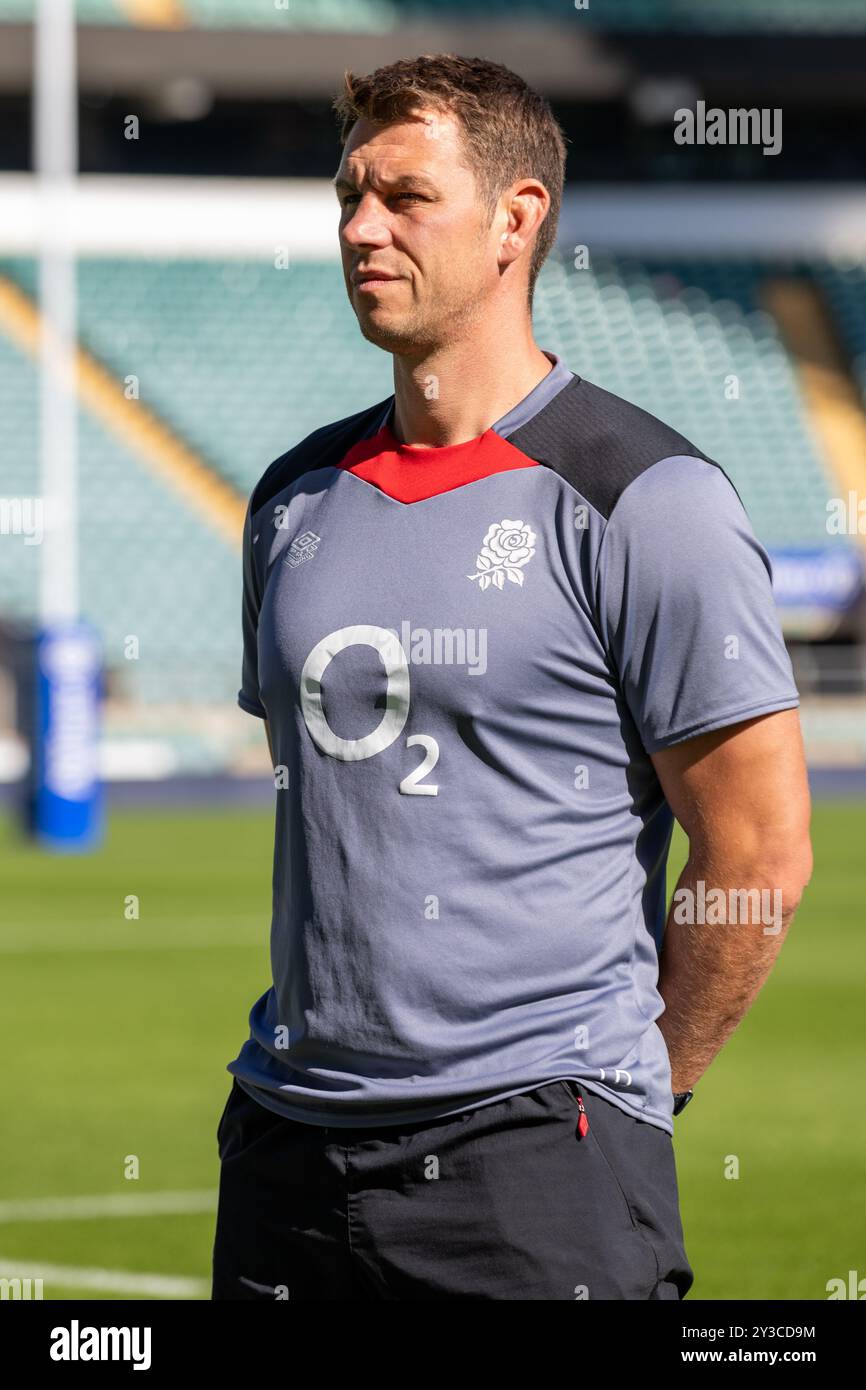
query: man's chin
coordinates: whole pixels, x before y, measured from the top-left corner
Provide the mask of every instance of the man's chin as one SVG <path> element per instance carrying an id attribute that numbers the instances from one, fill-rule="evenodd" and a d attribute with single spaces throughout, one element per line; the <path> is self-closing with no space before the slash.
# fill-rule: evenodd
<path id="1" fill-rule="evenodd" d="M 418 345 L 417 332 L 409 323 L 391 319 L 375 310 L 370 312 L 356 315 L 360 330 L 365 339 L 381 349 L 388 351 L 404 350 L 408 347 Z"/>

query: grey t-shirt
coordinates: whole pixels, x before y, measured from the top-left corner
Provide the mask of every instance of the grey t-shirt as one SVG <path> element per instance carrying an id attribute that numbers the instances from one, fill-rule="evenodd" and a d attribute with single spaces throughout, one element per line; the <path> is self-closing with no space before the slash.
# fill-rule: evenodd
<path id="1" fill-rule="evenodd" d="M 469 443 L 435 450 L 399 444 L 390 431 L 393 397 L 312 434 L 269 466 L 250 498 L 243 540 L 243 709 L 269 720 L 277 776 L 271 941 L 273 983 L 251 1008 L 249 1037 L 228 1069 L 253 1097 L 289 1118 L 329 1126 L 385 1125 L 450 1115 L 560 1078 L 575 1077 L 631 1114 L 672 1132 L 669 1058 L 659 1027 L 658 959 L 665 923 L 665 868 L 673 820 L 649 754 L 703 732 L 799 704 L 773 601 L 769 561 L 724 470 L 659 420 L 571 373 L 553 353 L 553 371 L 512 412 Z"/>

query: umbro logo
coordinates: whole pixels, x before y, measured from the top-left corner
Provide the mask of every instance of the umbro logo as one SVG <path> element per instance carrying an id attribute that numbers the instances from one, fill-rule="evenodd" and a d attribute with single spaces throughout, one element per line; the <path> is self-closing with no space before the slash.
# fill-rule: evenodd
<path id="1" fill-rule="evenodd" d="M 288 548 L 287 553 L 283 562 L 295 568 L 310 559 L 316 554 L 321 537 L 311 530 L 307 530 L 295 537 Z"/>
<path id="2" fill-rule="evenodd" d="M 523 569 L 535 553 L 536 537 L 532 529 L 522 521 L 504 519 L 500 522 L 491 524 L 484 537 L 481 549 L 476 560 L 476 572 L 467 576 L 472 580 L 478 580 L 480 589 L 485 589 L 492 584 L 503 590 L 507 576 L 508 581 L 523 586 L 524 580 Z"/>

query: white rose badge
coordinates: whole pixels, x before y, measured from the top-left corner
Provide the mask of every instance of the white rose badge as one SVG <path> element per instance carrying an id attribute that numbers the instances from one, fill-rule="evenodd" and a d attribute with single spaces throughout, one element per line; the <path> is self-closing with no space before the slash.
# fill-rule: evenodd
<path id="1" fill-rule="evenodd" d="M 500 589 L 504 588 L 506 576 L 510 582 L 522 585 L 524 581 L 523 569 L 535 552 L 536 536 L 532 529 L 522 521 L 504 519 L 498 523 L 492 523 L 484 537 L 476 562 L 476 572 L 466 576 L 472 580 L 478 580 L 480 589 L 485 589 L 493 584 Z"/>

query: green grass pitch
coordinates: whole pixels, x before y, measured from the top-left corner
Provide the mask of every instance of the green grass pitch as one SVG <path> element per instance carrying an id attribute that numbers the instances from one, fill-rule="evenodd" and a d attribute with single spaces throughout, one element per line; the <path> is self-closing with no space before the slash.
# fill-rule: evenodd
<path id="1" fill-rule="evenodd" d="M 45 1298 L 178 1297 L 166 1280 L 179 1279 L 182 1296 L 207 1298 L 218 1165 L 215 1130 L 232 1079 L 224 1069 L 247 1034 L 247 1011 L 267 983 L 272 827 L 268 812 L 114 812 L 104 848 L 87 857 L 49 856 L 23 844 L 8 819 L 0 825 L 3 999 L 0 1017 L 4 1142 L 0 1150 L 0 1275 L 52 1267 Z M 687 1251 L 697 1275 L 691 1299 L 824 1299 L 829 1278 L 866 1277 L 866 1122 L 863 1101 L 866 1043 L 864 1030 L 866 805 L 829 801 L 814 806 L 815 874 L 771 978 L 752 1011 L 701 1082 L 694 1101 L 677 1122 L 676 1148 Z M 115 1194 L 145 1197 L 177 1192 L 179 1211 L 147 1214 L 53 1214 L 21 1203 Z M 670 889 L 685 855 L 679 833 L 669 868 Z M 124 1163 L 137 1156 L 138 1180 L 124 1179 Z M 155 1275 L 158 1285 L 129 1285 L 129 1276 Z M 739 1159 L 739 1179 L 724 1177 L 730 1155 Z M 139 917 L 124 915 L 129 894 L 139 898 Z M 66 1285 L 59 1267 L 74 1271 Z"/>

